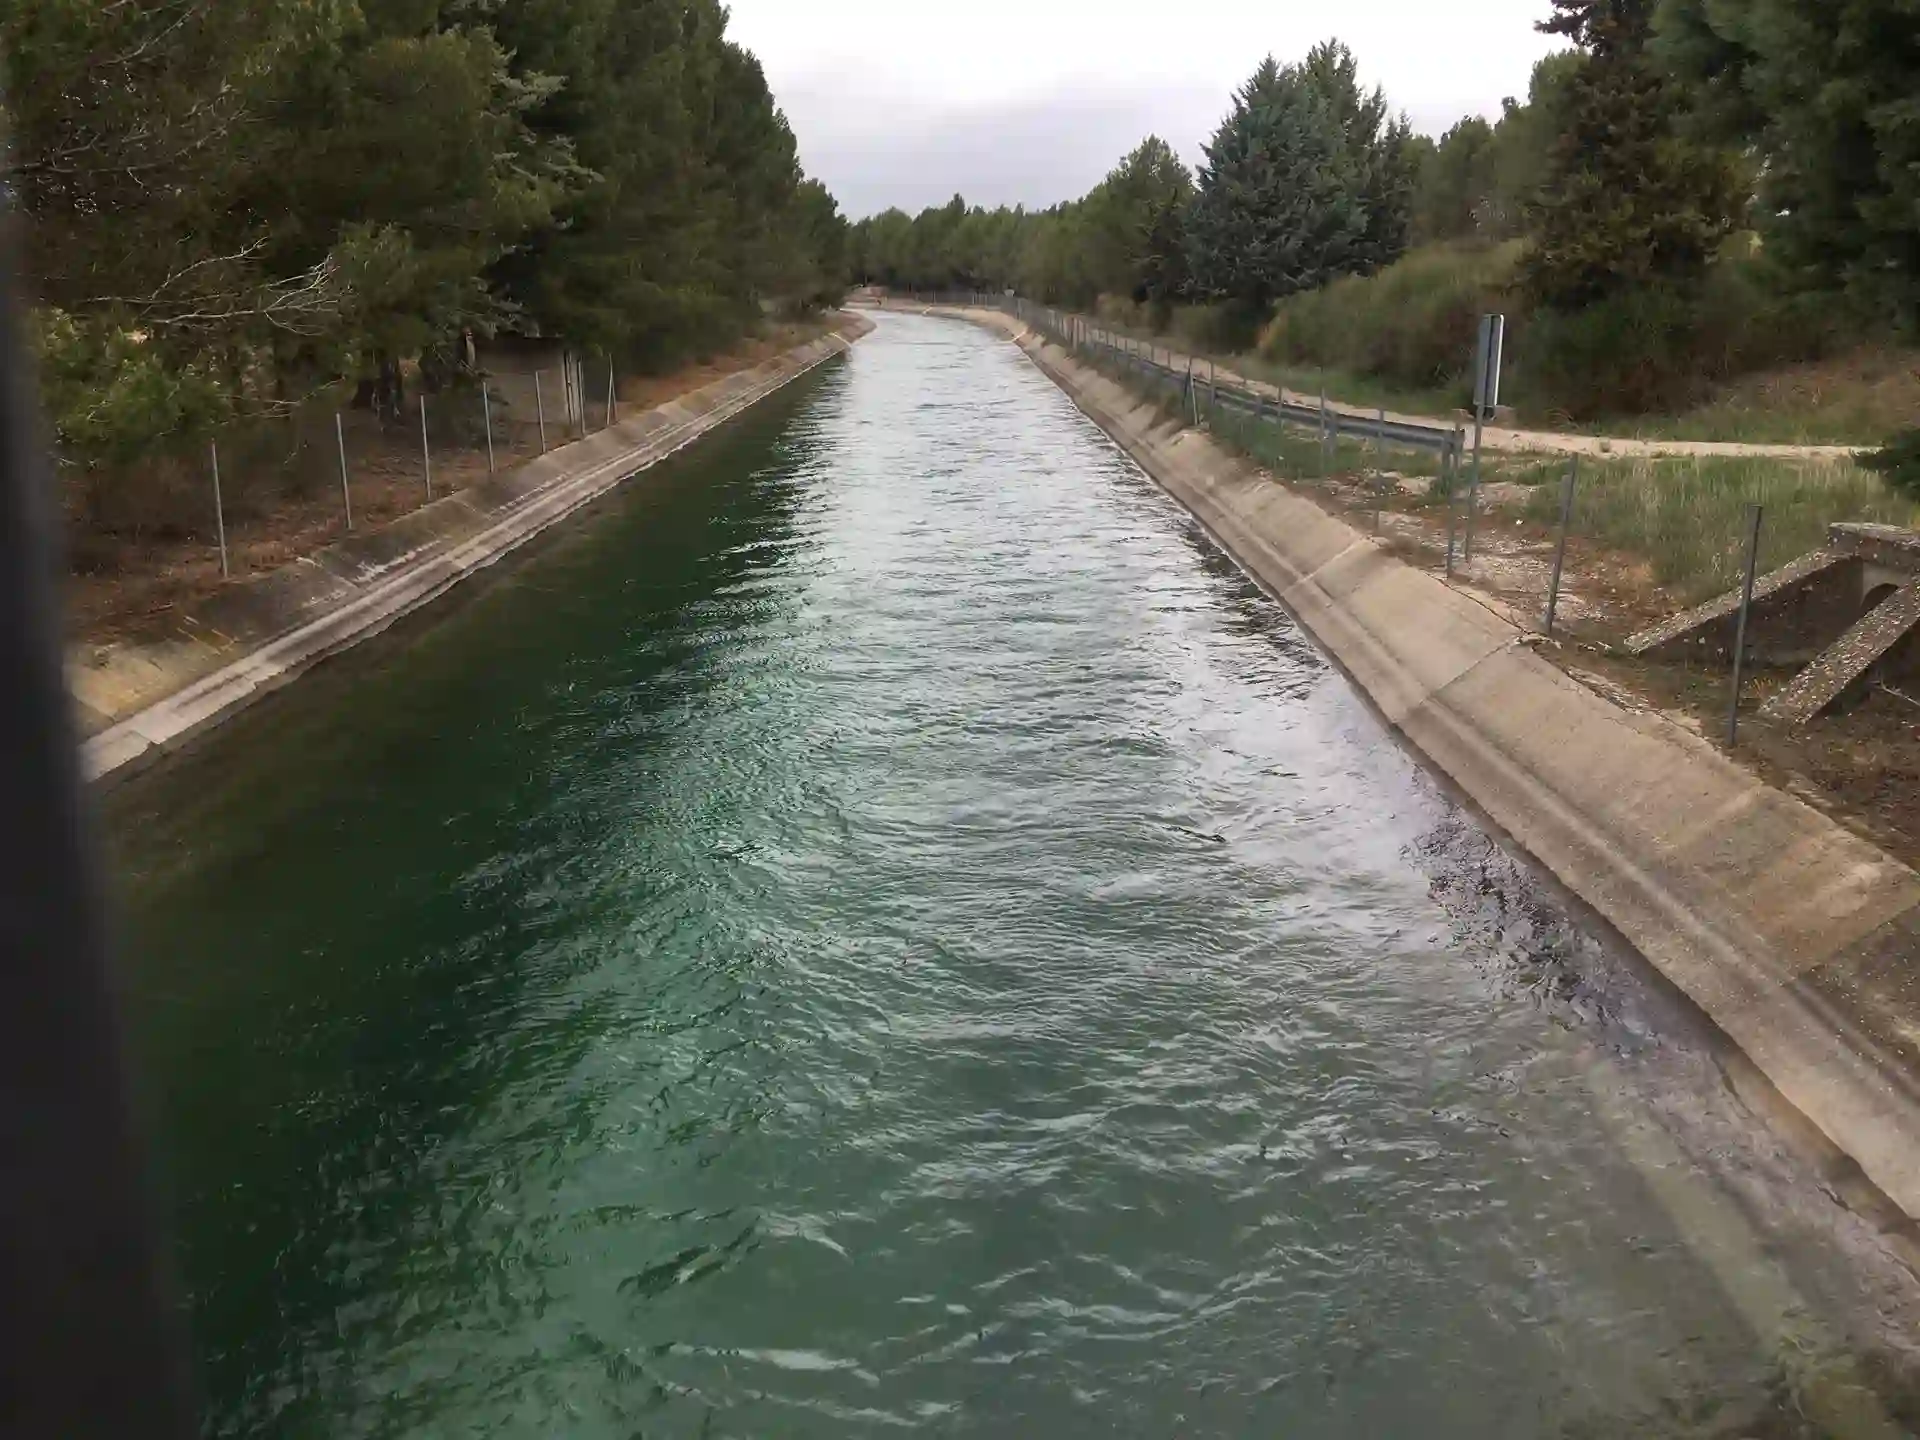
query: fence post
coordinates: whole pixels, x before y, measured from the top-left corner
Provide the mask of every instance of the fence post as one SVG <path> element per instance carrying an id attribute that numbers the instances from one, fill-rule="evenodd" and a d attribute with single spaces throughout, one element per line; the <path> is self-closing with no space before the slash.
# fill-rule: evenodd
<path id="1" fill-rule="evenodd" d="M 426 397 L 423 392 L 419 399 L 420 422 L 423 457 L 423 472 L 426 501 L 431 502 L 433 497 L 430 447 L 428 438 Z"/>
<path id="2" fill-rule="evenodd" d="M 1210 357 L 1209 362 L 1209 375 L 1210 391 L 1208 420 L 1210 430 L 1214 426 L 1218 404 L 1217 366 Z"/>
<path id="3" fill-rule="evenodd" d="M 1385 473 L 1382 465 L 1376 464 L 1373 479 L 1374 500 L 1373 527 L 1375 535 L 1381 531 Z M 1385 444 L 1386 408 L 1382 404 L 1378 409 L 1378 427 L 1375 438 L 1374 453 L 1376 460 L 1384 456 Z"/>
<path id="4" fill-rule="evenodd" d="M 1455 489 L 1458 481 L 1459 461 L 1464 439 L 1457 427 L 1443 455 L 1441 466 L 1441 481 L 1445 505 L 1446 560 L 1445 575 L 1451 580 L 1455 563 Z"/>
<path id="5" fill-rule="evenodd" d="M 609 428 L 617 422 L 617 398 L 616 375 L 614 363 L 609 352 L 607 359 L 609 370 L 607 400 L 607 424 Z"/>
<path id="6" fill-rule="evenodd" d="M 1755 583 L 1763 512 L 1763 507 L 1758 503 L 1746 506 L 1749 531 L 1742 597 L 1738 618 L 1733 659 L 1732 692 L 1730 697 L 1727 730 L 1727 743 L 1730 749 L 1737 743 L 1739 712 L 1749 615 Z"/>
<path id="7" fill-rule="evenodd" d="M 343 418 L 340 412 L 336 411 L 336 434 L 346 531 L 351 531 L 353 527 L 349 481 L 349 474 L 344 439 L 344 429 Z"/>
<path id="8" fill-rule="evenodd" d="M 1484 425 L 1484 413 L 1476 396 L 1474 411 L 1474 432 L 1472 465 L 1468 488 L 1468 501 L 1464 536 L 1463 555 L 1468 564 L 1472 560 L 1475 529 L 1477 517 L 1477 500 L 1481 476 L 1481 456 Z"/>
<path id="9" fill-rule="evenodd" d="M 536 394 L 536 407 L 539 424 L 540 454 L 546 453 L 548 445 L 544 406 L 544 396 L 540 370 L 537 361 L 534 373 L 534 383 Z"/>
<path id="10" fill-rule="evenodd" d="M 1329 432 L 1330 412 L 1324 384 L 1320 390 L 1319 405 L 1319 417 L 1320 481 L 1326 481 L 1330 475 Z"/>
<path id="11" fill-rule="evenodd" d="M 217 444 L 215 440 L 210 446 L 213 490 L 216 513 L 216 529 L 222 579 L 230 578 L 228 550 L 224 522 L 224 514 Z"/>
<path id="12" fill-rule="evenodd" d="M 1544 631 L 1548 638 L 1553 638 L 1557 613 L 1557 605 L 1562 583 L 1565 555 L 1577 481 L 1578 454 L 1571 457 L 1563 490 L 1557 538 Z"/>
<path id="13" fill-rule="evenodd" d="M 489 388 L 487 381 L 483 376 L 481 387 L 483 406 L 483 416 L 487 447 L 488 461 L 488 469 L 490 476 L 496 472 L 494 440 L 491 422 L 491 414 Z"/>

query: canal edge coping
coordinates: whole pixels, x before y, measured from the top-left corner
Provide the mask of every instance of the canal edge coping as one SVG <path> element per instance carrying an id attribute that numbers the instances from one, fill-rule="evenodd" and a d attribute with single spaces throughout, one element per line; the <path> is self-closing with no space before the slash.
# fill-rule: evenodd
<path id="1" fill-rule="evenodd" d="M 751 369 L 731 375 L 560 448 L 490 482 L 446 496 L 374 532 L 353 536 L 216 597 L 166 639 L 117 658 L 116 674 L 94 686 L 84 664 L 70 661 L 69 674 L 82 726 L 92 732 L 81 744 L 83 772 L 94 783 L 121 779 L 211 729 L 314 667 L 426 607 L 544 531 L 725 424 L 825 362 L 848 352 L 874 325 L 863 317 L 849 317 L 850 324 Z M 114 688 L 137 698 L 126 714 L 113 710 Z"/>

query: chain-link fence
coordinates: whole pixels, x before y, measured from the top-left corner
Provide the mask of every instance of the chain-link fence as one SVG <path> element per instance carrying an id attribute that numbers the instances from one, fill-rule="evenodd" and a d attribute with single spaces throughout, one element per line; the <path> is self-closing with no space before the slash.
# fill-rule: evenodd
<path id="1" fill-rule="evenodd" d="M 377 527 L 606 427 L 618 419 L 617 376 L 607 359 L 568 359 L 565 364 L 515 377 L 467 379 L 438 389 L 411 387 L 402 402 L 366 403 L 342 386 L 276 414 L 225 427 L 206 440 L 149 450 L 122 461 L 85 463 L 66 456 L 58 466 L 76 583 L 73 598 L 78 621 L 137 622 L 207 584 L 277 567 L 341 536 Z"/>

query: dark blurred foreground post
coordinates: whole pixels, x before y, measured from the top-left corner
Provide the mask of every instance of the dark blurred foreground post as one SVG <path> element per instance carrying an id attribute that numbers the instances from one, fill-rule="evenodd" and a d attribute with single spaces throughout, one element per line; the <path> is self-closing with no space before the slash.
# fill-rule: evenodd
<path id="1" fill-rule="evenodd" d="M 0 705 L 0 1434 L 9 1437 L 188 1437 L 194 1431 L 174 1313 L 162 1281 L 144 1164 L 130 1116 L 129 1079 L 105 952 L 100 895 L 85 827 L 76 743 L 63 682 L 56 599 L 57 549 L 47 461 L 18 328 L 13 250 L 0 238 Z"/>

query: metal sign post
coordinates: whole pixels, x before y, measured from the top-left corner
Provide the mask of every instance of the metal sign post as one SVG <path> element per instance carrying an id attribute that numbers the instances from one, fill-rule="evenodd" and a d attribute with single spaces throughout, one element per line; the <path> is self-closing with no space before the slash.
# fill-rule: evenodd
<path id="1" fill-rule="evenodd" d="M 1563 575 L 1564 561 L 1578 475 L 1578 455 L 1571 458 L 1563 490 L 1557 538 L 1544 631 L 1548 638 L 1553 638 Z"/>
<path id="2" fill-rule="evenodd" d="M 1481 477 L 1481 454 L 1485 421 L 1498 406 L 1504 345 L 1505 316 L 1490 313 L 1482 318 L 1475 364 L 1473 453 L 1462 558 L 1470 562 L 1472 558 L 1478 495 Z"/>

